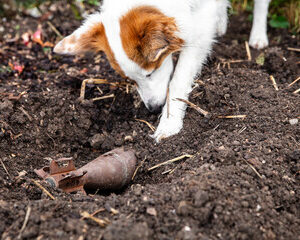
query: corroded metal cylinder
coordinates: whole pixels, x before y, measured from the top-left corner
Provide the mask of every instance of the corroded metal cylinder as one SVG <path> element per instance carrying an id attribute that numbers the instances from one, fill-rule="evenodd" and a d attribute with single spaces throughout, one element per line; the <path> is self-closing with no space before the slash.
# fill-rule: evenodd
<path id="1" fill-rule="evenodd" d="M 76 175 L 83 175 L 84 181 L 84 188 L 88 189 L 111 190 L 116 190 L 120 189 L 129 183 L 134 173 L 136 164 L 136 157 L 134 151 L 130 150 L 126 151 L 120 148 L 118 148 L 102 155 L 77 170 L 72 172 Z"/>

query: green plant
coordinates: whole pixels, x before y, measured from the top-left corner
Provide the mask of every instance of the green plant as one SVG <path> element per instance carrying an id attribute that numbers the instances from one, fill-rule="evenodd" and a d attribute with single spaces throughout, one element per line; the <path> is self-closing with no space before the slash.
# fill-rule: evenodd
<path id="1" fill-rule="evenodd" d="M 269 20 L 268 22 L 271 27 L 276 28 L 289 28 L 292 32 L 296 33 L 300 32 L 300 0 L 272 0 L 270 4 L 269 11 Z M 232 6 L 232 14 L 238 14 L 242 12 L 249 12 L 249 19 L 251 20 L 253 19 L 252 12 L 254 4 L 253 5 L 254 0 L 231 0 Z"/>

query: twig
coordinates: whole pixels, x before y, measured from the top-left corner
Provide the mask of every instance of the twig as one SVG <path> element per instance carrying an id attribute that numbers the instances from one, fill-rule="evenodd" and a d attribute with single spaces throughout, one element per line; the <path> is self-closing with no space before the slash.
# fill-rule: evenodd
<path id="1" fill-rule="evenodd" d="M 218 116 L 218 118 L 223 119 L 234 119 L 241 118 L 245 118 L 248 116 L 246 115 L 232 115 L 230 116 Z"/>
<path id="2" fill-rule="evenodd" d="M 249 62 L 249 60 L 237 59 L 239 60 L 230 60 L 220 59 L 221 61 L 221 63 L 218 63 L 218 68 L 217 66 L 218 70 L 220 68 L 220 64 L 222 64 L 222 67 L 225 68 L 227 64 L 228 69 L 232 68 L 231 67 L 231 65 L 229 64 L 236 63 Z"/>
<path id="3" fill-rule="evenodd" d="M 53 200 L 55 200 L 55 197 L 48 191 L 40 184 L 36 181 L 37 180 L 32 179 L 33 183 L 37 186 L 47 195 Z"/>
<path id="4" fill-rule="evenodd" d="M 91 216 L 95 216 L 97 214 L 101 212 L 104 212 L 105 210 L 105 208 L 101 208 L 97 210 L 91 214 Z M 83 215 L 80 219 L 80 220 L 84 220 L 85 218 Z"/>
<path id="5" fill-rule="evenodd" d="M 194 155 L 185 154 L 185 155 L 172 159 L 162 163 L 156 165 L 148 169 L 148 171 L 151 171 L 165 165 L 179 161 L 185 158 L 192 158 L 193 156 Z"/>
<path id="6" fill-rule="evenodd" d="M 279 89 L 274 77 L 273 76 L 272 74 L 270 77 L 270 78 L 276 91 L 279 91 Z"/>
<path id="7" fill-rule="evenodd" d="M 18 236 L 18 239 L 21 239 L 23 231 L 24 231 L 27 225 L 30 215 L 31 211 L 31 207 L 29 206 L 28 206 L 25 217 L 24 222 Z"/>
<path id="8" fill-rule="evenodd" d="M 172 170 L 173 169 L 170 169 L 165 171 L 161 174 L 164 175 L 169 174 Z"/>
<path id="9" fill-rule="evenodd" d="M 33 119 L 32 118 L 26 110 L 22 107 L 18 108 L 25 114 L 23 115 L 27 115 L 26 116 L 29 120 L 31 123 Z"/>
<path id="10" fill-rule="evenodd" d="M 137 121 L 144 123 L 154 132 L 156 129 L 153 125 L 146 121 L 141 119 L 134 119 Z"/>
<path id="11" fill-rule="evenodd" d="M 1 158 L 0 160 L 2 165 L 5 171 L 11 180 L 11 177 L 3 161 L 2 160 Z"/>
<path id="12" fill-rule="evenodd" d="M 222 63 L 238 63 L 247 62 L 250 60 L 237 59 L 239 60 L 227 60 L 223 59 L 222 61 L 221 59 Z"/>
<path id="13" fill-rule="evenodd" d="M 245 126 L 241 128 L 238 132 L 238 134 L 240 134 L 246 130 L 248 128 L 246 127 Z"/>
<path id="14" fill-rule="evenodd" d="M 262 177 L 258 171 L 256 170 L 254 166 L 244 159 L 242 160 L 247 163 L 247 164 L 256 174 L 261 180 L 262 178 Z"/>
<path id="15" fill-rule="evenodd" d="M 294 85 L 294 84 L 300 80 L 300 77 L 298 77 L 298 78 L 288 85 L 288 87 L 290 87 Z"/>
<path id="16" fill-rule="evenodd" d="M 62 39 L 64 37 L 62 35 L 53 24 L 49 21 L 47 21 L 47 23 L 51 29 L 55 32 L 58 37 Z"/>
<path id="17" fill-rule="evenodd" d="M 106 99 L 113 98 L 116 96 L 113 94 L 105 96 L 94 98 L 92 100 L 93 102 Z"/>
<path id="18" fill-rule="evenodd" d="M 252 61 L 251 51 L 250 50 L 249 44 L 246 40 L 245 45 L 248 58 L 249 61 Z"/>
<path id="19" fill-rule="evenodd" d="M 86 84 L 108 84 L 116 87 L 125 86 L 129 83 L 123 82 L 119 82 L 121 83 L 115 82 L 109 82 L 108 80 L 104 79 L 86 79 L 82 81 L 82 83 L 80 93 L 80 100 L 84 100 L 85 98 L 85 92 Z"/>
<path id="20" fill-rule="evenodd" d="M 292 93 L 296 94 L 300 92 L 300 88 L 295 91 Z"/>
<path id="21" fill-rule="evenodd" d="M 187 104 L 192 108 L 195 109 L 195 110 L 203 115 L 205 116 L 203 117 L 210 118 L 211 116 L 212 115 L 208 112 L 202 109 L 198 106 L 186 100 L 179 98 L 176 99 L 180 101 L 181 101 Z"/>
<path id="22" fill-rule="evenodd" d="M 143 165 L 147 158 L 145 157 L 144 159 L 139 165 L 136 169 L 133 175 L 132 180 L 132 182 L 135 178 L 138 171 Z"/>
<path id="23" fill-rule="evenodd" d="M 298 48 L 293 48 L 289 47 L 287 48 L 289 51 L 293 51 L 300 52 L 300 49 Z"/>
<path id="24" fill-rule="evenodd" d="M 93 216 L 87 212 L 83 212 L 82 211 L 81 216 L 85 218 L 90 219 L 99 224 L 99 226 L 104 227 L 106 227 L 110 222 L 106 220 L 103 220 Z"/>

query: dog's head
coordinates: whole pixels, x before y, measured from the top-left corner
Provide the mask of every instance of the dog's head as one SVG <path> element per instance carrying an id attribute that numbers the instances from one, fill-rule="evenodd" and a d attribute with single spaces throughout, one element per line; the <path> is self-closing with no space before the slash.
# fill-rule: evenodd
<path id="1" fill-rule="evenodd" d="M 183 44 L 183 40 L 177 36 L 178 30 L 174 19 L 165 15 L 156 8 L 148 6 L 141 6 L 130 10 L 120 17 L 112 16 L 108 13 L 90 15 L 82 26 L 69 36 L 65 38 L 57 44 L 54 50 L 56 53 L 73 55 L 88 52 L 94 52 L 103 51 L 106 55 L 111 65 L 121 76 L 130 78 L 136 82 L 138 87 L 138 91 L 147 108 L 151 111 L 155 111 L 161 107 L 165 102 L 167 93 L 168 84 L 173 71 L 172 53 L 179 51 Z"/>

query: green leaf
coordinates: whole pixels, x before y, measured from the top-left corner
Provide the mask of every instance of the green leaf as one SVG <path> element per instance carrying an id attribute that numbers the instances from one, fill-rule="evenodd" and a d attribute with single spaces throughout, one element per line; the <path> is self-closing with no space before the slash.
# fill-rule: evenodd
<path id="1" fill-rule="evenodd" d="M 265 62 L 265 57 L 264 53 L 261 53 L 256 59 L 256 63 L 261 66 L 263 66 Z"/>
<path id="2" fill-rule="evenodd" d="M 271 18 L 270 22 L 269 20 L 269 25 L 274 28 L 289 28 L 289 23 L 287 19 L 283 16 L 281 16 L 273 15 Z"/>

